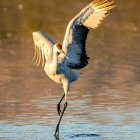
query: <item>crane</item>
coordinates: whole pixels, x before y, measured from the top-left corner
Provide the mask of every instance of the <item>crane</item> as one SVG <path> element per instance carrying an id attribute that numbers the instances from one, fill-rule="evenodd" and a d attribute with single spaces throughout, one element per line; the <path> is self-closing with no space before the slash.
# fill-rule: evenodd
<path id="1" fill-rule="evenodd" d="M 64 38 L 63 43 L 62 45 L 54 41 L 50 36 L 45 33 L 40 31 L 34 32 L 32 33 L 35 46 L 35 53 L 33 59 L 33 60 L 37 66 L 42 65 L 46 74 L 48 75 L 48 77 L 57 83 L 59 83 L 63 85 L 64 93 L 61 99 L 57 105 L 57 110 L 60 117 L 57 125 L 56 128 L 54 136 L 55 136 L 57 140 L 59 137 L 59 126 L 64 113 L 66 109 L 68 104 L 67 100 L 67 96 L 71 83 L 75 81 L 79 78 L 80 74 L 77 70 L 83 68 L 88 64 L 89 58 L 86 53 L 86 47 L 85 49 L 87 36 L 90 29 L 95 29 L 101 24 L 103 20 L 109 13 L 111 9 L 115 7 L 114 2 L 115 1 L 101 0 L 95 0 L 92 2 L 83 9 L 68 23 Z M 60 105 L 64 97 L 65 101 L 63 109 L 62 111 Z"/>

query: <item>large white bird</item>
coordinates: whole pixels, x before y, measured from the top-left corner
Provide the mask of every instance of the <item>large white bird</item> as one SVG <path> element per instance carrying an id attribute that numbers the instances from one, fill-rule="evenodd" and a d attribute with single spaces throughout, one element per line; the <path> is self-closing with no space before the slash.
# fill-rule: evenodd
<path id="1" fill-rule="evenodd" d="M 114 7 L 115 7 L 114 2 L 115 1 L 101 0 L 94 0 L 93 2 L 88 5 L 75 16 L 69 23 L 67 27 L 64 39 L 63 44 L 62 46 L 51 39 L 48 35 L 44 33 L 39 31 L 35 32 L 33 32 L 33 38 L 35 45 L 35 52 L 33 60 L 34 60 L 38 67 L 42 62 L 42 67 L 43 67 L 46 73 L 51 79 L 57 83 L 61 83 L 63 86 L 64 90 L 64 94 L 61 99 L 57 106 L 58 113 L 60 117 L 59 121 L 56 127 L 55 136 L 57 139 L 59 136 L 59 125 L 65 110 L 67 106 L 67 96 L 70 86 L 71 83 L 77 80 L 79 76 L 79 72 L 77 70 L 82 68 L 86 66 L 88 63 L 89 58 L 86 53 L 85 45 L 87 36 L 90 29 L 94 29 L 98 27 L 106 16 L 107 16 L 110 10 Z M 65 97 L 65 102 L 63 110 L 61 112 L 60 104 L 64 97 Z"/>

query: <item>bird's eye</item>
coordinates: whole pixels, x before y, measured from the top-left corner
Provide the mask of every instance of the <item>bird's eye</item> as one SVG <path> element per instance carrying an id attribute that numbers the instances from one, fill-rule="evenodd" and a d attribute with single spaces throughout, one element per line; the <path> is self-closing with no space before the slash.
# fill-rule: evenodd
<path id="1" fill-rule="evenodd" d="M 61 54 L 59 53 L 61 52 L 57 52 L 57 55 Z"/>

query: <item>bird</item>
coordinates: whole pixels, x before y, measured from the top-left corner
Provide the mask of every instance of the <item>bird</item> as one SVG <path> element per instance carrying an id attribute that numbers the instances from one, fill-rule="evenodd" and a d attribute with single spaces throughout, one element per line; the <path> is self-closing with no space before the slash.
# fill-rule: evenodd
<path id="1" fill-rule="evenodd" d="M 86 41 L 88 34 L 91 29 L 95 29 L 100 26 L 102 22 L 109 14 L 111 9 L 112 9 L 117 5 L 115 5 L 113 0 L 109 1 L 110 0 L 94 0 L 84 8 L 72 19 L 70 21 L 67 26 L 62 45 L 59 43 L 54 41 L 49 35 L 44 32 L 40 31 L 36 31 L 32 33 L 34 42 L 35 53 L 34 54 L 33 60 L 34 62 L 37 66 L 42 65 L 42 67 L 50 79 L 57 83 L 62 84 L 64 91 L 64 93 L 61 99 L 57 105 L 57 110 L 60 117 L 55 130 L 55 134 L 54 135 L 56 139 L 59 139 L 59 127 L 61 120 L 68 105 L 67 97 L 70 87 L 71 83 L 79 79 L 80 73 L 78 70 L 83 68 L 86 67 L 89 62 L 89 58 L 90 59 L 87 55 L 86 50 Z M 65 100 L 63 109 L 61 111 L 61 103 L 63 99 Z"/>

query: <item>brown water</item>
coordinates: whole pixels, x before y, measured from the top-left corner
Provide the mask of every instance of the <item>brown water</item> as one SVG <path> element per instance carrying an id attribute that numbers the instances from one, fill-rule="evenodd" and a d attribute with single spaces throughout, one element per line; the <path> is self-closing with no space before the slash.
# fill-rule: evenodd
<path id="1" fill-rule="evenodd" d="M 140 15 L 139 8 L 140 2 L 137 0 L 125 0 L 121 1 L 116 1 L 117 6 L 111 13 L 99 29 L 90 32 L 87 42 L 87 51 L 90 58 L 90 64 L 80 72 L 82 73 L 79 80 L 72 84 L 68 99 L 69 105 L 62 122 L 60 130 L 60 139 L 63 140 L 120 140 L 140 140 L 140 53 L 140 43 L 139 39 L 140 35 Z M 0 140 L 54 140 L 54 135 L 55 126 L 58 120 L 56 106 L 63 92 L 61 85 L 58 85 L 49 79 L 41 69 L 37 69 L 32 63 L 32 58 L 34 51 L 31 32 L 39 30 L 47 33 L 58 42 L 62 42 L 66 26 L 70 19 L 87 4 L 91 1 L 69 0 L 65 1 L 61 0 L 56 1 L 52 0 L 45 1 L 33 0 L 24 1 L 18 0 L 4 0 L 0 2 L 0 67 L 0 122 Z"/>

